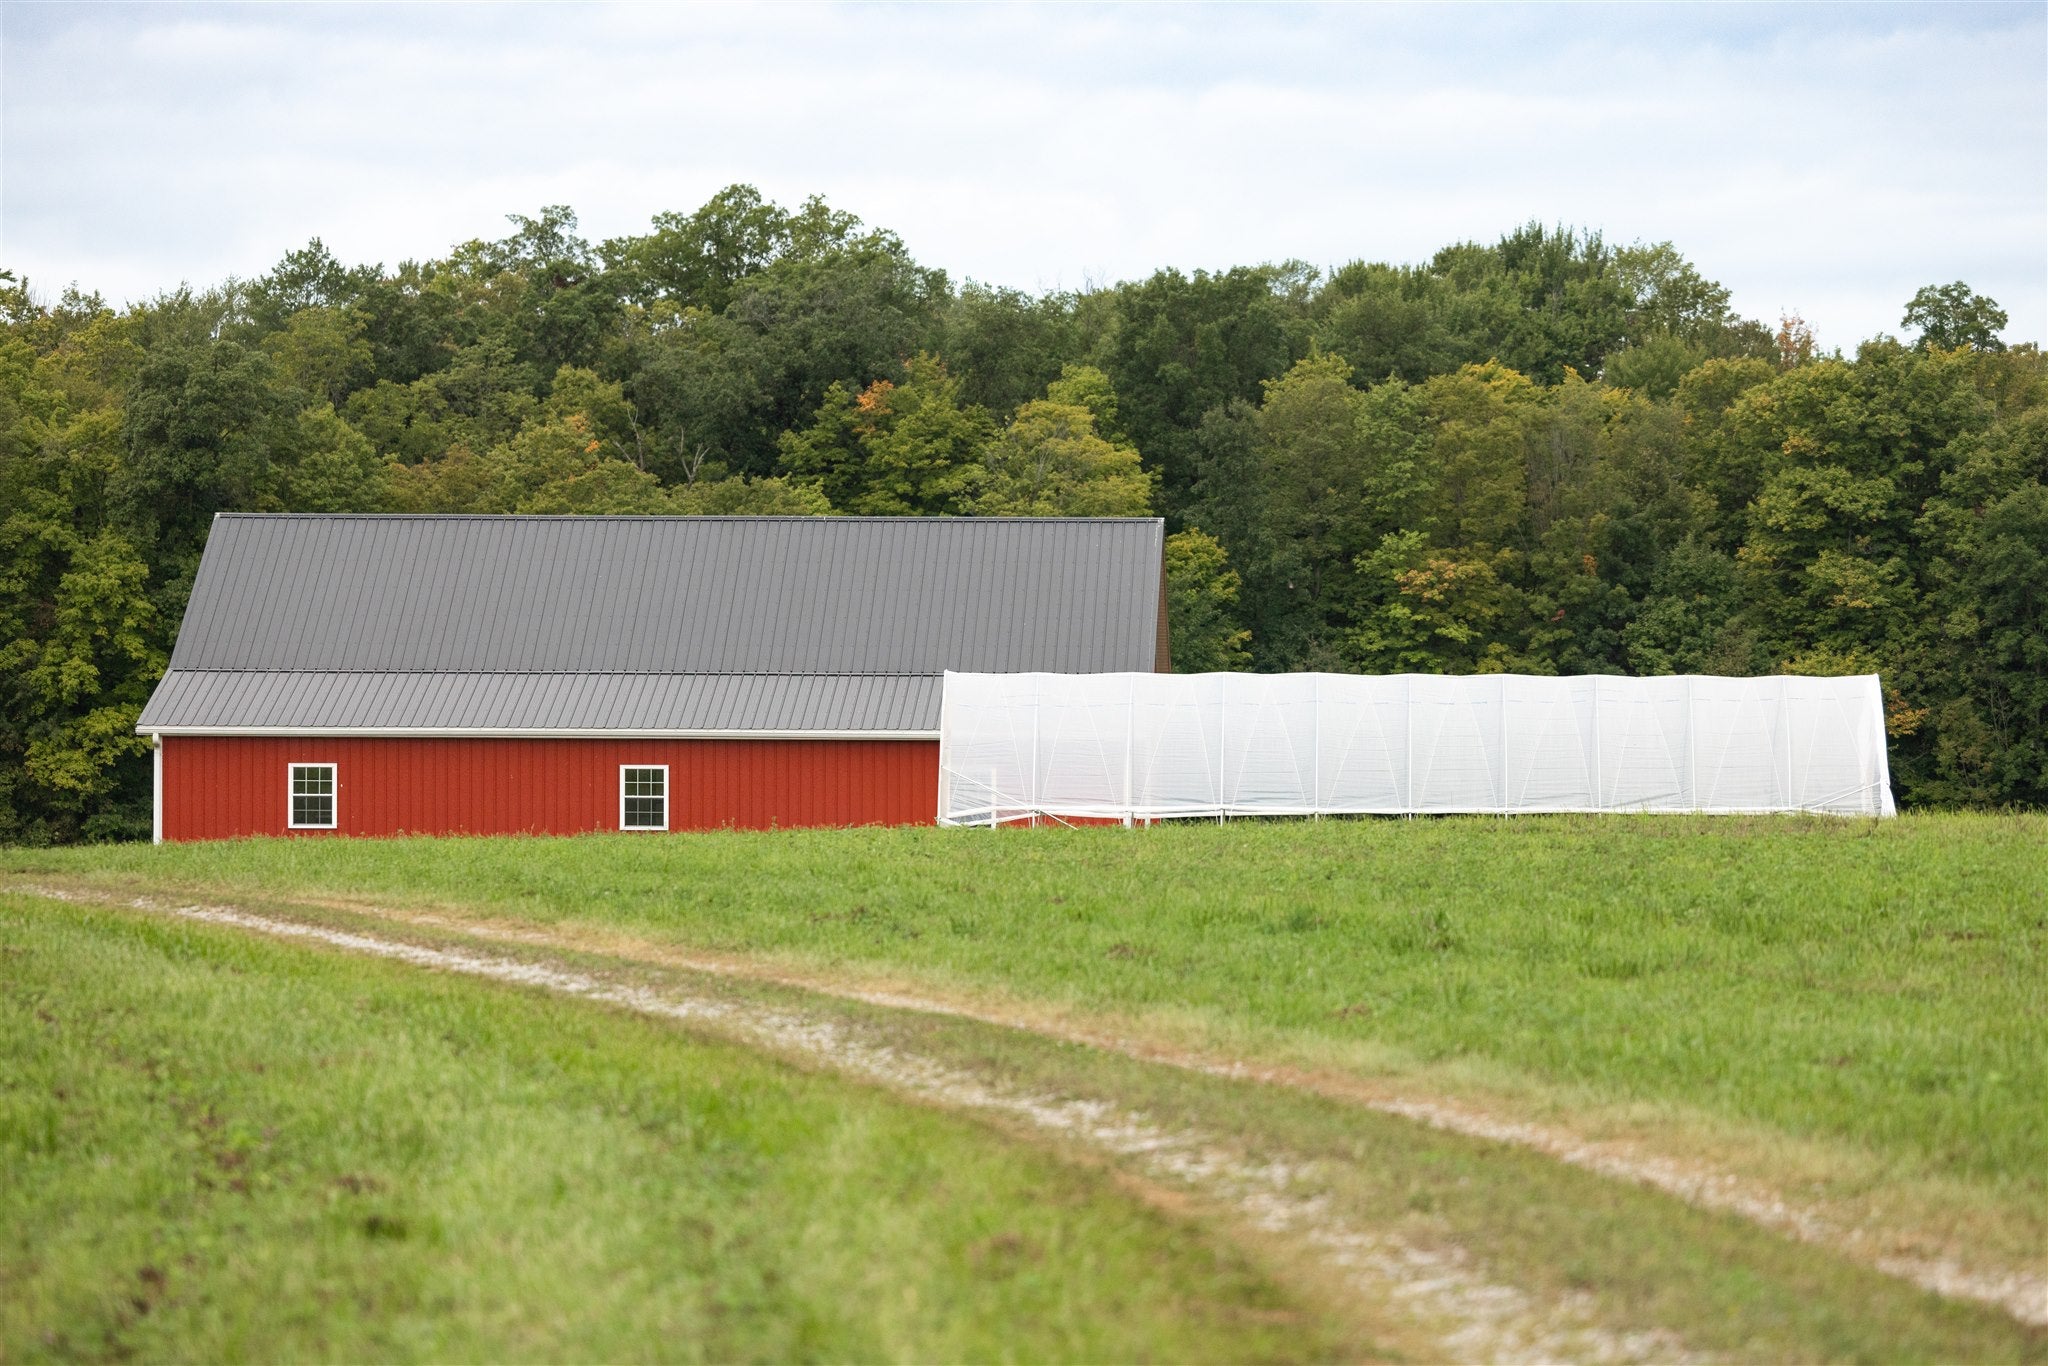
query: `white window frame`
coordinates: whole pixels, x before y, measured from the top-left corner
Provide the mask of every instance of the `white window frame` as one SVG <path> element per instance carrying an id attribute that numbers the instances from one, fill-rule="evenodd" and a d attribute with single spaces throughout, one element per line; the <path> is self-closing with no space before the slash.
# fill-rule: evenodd
<path id="1" fill-rule="evenodd" d="M 670 797 L 669 766 L 665 764 L 639 763 L 626 763 L 619 766 L 619 828 L 622 832 L 643 833 L 665 832 L 669 829 L 671 808 Z M 626 774 L 630 771 L 658 771 L 661 775 L 661 821 L 659 825 L 629 825 L 626 820 L 627 786 Z"/>
<path id="2" fill-rule="evenodd" d="M 287 767 L 287 829 L 334 829 L 338 828 L 339 796 L 338 764 L 333 762 L 290 762 Z M 325 769 L 328 773 L 329 784 L 330 820 L 324 823 L 309 823 L 297 821 L 296 816 L 295 787 L 298 771 L 305 769 Z"/>

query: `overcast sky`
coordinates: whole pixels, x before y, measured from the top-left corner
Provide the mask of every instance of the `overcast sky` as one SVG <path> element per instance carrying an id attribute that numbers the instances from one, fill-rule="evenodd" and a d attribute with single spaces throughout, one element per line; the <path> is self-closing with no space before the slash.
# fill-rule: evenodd
<path id="1" fill-rule="evenodd" d="M 1921 285 L 1963 278 L 2008 309 L 2008 340 L 2042 340 L 2048 305 L 2048 6 L 2008 5 L 1470 6 L 1303 8 L 772 8 L 51 6 L 0 1 L 0 263 L 51 294 L 69 280 L 126 301 L 174 284 L 257 274 L 316 234 L 349 262 L 436 256 L 461 239 L 504 235 L 504 213 L 570 203 L 592 239 L 644 230 L 653 212 L 693 208 L 724 184 L 746 180 L 785 204 L 815 193 L 903 236 L 920 260 L 962 276 L 1035 290 L 1291 257 L 1326 266 L 1357 258 L 1415 261 L 1454 239 L 1490 239 L 1530 218 L 1601 228 L 1611 240 L 1672 240 L 1754 317 L 1799 310 L 1829 347 L 1898 328 L 1903 302 Z"/>

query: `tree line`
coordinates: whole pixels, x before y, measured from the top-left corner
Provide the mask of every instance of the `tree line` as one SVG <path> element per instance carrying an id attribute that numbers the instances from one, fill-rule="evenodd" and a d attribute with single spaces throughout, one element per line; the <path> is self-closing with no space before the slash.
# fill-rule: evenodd
<path id="1" fill-rule="evenodd" d="M 1456 243 L 1421 264 L 1258 265 L 1036 295 L 947 278 L 886 232 L 813 198 L 791 211 L 739 185 L 636 236 L 587 242 L 566 207 L 511 218 L 510 235 L 393 268 L 343 265 L 316 239 L 260 276 L 117 308 L 72 287 L 53 301 L 0 273 L 0 841 L 134 838 L 149 827 L 148 757 L 133 722 L 166 661 L 213 514 L 229 511 L 1165 516 L 1174 661 L 1182 670 L 1882 673 L 1898 797 L 1916 805 L 2040 805 L 2048 795 L 2048 373 L 2037 345 L 2004 345 L 2005 314 L 1962 282 L 1919 291 L 1892 337 L 1825 354 L 1800 319 L 1745 320 L 1678 250 L 1533 223 L 1490 244 Z"/>

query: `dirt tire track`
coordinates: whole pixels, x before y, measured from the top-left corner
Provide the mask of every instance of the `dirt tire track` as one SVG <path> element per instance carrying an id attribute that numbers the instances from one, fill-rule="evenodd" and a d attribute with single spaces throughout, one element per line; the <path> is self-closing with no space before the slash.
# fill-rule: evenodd
<path id="1" fill-rule="evenodd" d="M 738 956 L 691 952 L 617 934 L 569 934 L 460 914 L 408 911 L 347 900 L 298 898 L 288 904 L 300 904 L 531 948 L 593 953 L 816 994 L 889 1009 L 971 1020 L 1205 1075 L 1301 1090 L 1461 1135 L 1522 1147 L 1599 1175 L 1658 1190 L 1693 1206 L 1735 1215 L 1786 1236 L 1820 1247 L 1944 1297 L 1991 1305 L 2030 1327 L 2048 1326 L 2048 1277 L 2039 1270 L 1989 1266 L 1949 1253 L 1901 1252 L 1890 1231 L 1849 1224 L 1788 1197 L 1765 1183 L 1693 1160 L 1645 1150 L 1635 1142 L 1591 1139 L 1560 1127 L 1494 1114 L 1474 1105 L 1375 1085 L 1364 1079 L 1219 1057 L 1120 1036 L 1044 1015 L 963 1003 L 901 989 L 872 990 Z M 68 900 L 82 894 L 62 888 L 17 884 L 17 889 Z M 120 903 L 114 894 L 93 891 L 91 898 Z"/>
<path id="2" fill-rule="evenodd" d="M 984 1114 L 1123 1163 L 1139 1178 L 1186 1191 L 1264 1234 L 1308 1251 L 1359 1296 L 1394 1309 L 1430 1339 L 1446 1360 L 1516 1362 L 1685 1362 L 1707 1360 L 1668 1330 L 1616 1331 L 1597 1322 L 1594 1297 L 1576 1292 L 1548 1300 L 1488 1278 L 1473 1256 L 1455 1245 L 1423 1244 L 1393 1231 L 1355 1226 L 1328 1208 L 1327 1197 L 1314 1192 L 1314 1163 L 1252 1158 L 1218 1136 L 1185 1126 L 1169 1127 L 1107 1101 L 1068 1097 L 1004 1086 L 944 1062 L 868 1036 L 855 1025 L 789 1008 L 621 984 L 563 966 L 428 946 L 217 905 L 180 904 L 147 897 L 125 898 L 18 884 L 10 889 L 62 901 L 96 903 L 248 931 L 559 994 L 680 1022 L 804 1065 L 822 1068 L 951 1110 Z"/>
<path id="3" fill-rule="evenodd" d="M 576 936 L 445 913 L 413 912 L 337 900 L 302 903 L 532 948 L 594 952 L 761 984 L 800 990 L 884 1008 L 972 1020 L 1206 1075 L 1298 1089 L 1469 1137 L 1515 1145 L 1608 1178 L 1655 1189 L 1696 1207 L 1730 1214 L 1827 1250 L 1944 1297 L 1987 1304 L 2030 1326 L 2048 1326 L 2048 1276 L 2034 1270 L 1973 1264 L 1958 1255 L 1900 1251 L 1891 1230 L 1846 1224 L 1763 1183 L 1701 1162 L 1645 1150 L 1634 1142 L 1591 1139 L 1556 1126 L 1493 1114 L 1472 1104 L 1406 1093 L 1357 1078 L 1217 1057 L 1130 1039 L 1024 1011 L 970 1005 L 900 989 L 870 990 L 736 956 L 682 951 L 625 936 Z"/>

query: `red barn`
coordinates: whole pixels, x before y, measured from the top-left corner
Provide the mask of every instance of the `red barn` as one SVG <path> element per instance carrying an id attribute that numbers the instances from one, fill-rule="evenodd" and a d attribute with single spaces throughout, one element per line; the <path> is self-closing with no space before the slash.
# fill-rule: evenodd
<path id="1" fill-rule="evenodd" d="M 156 743 L 156 838 L 182 840 L 296 833 L 545 833 L 921 823 L 935 820 L 940 687 L 944 670 L 1090 672 L 1166 669 L 1162 524 L 1156 519 L 513 517 L 229 514 L 216 519 L 169 668 L 137 724 Z"/>

